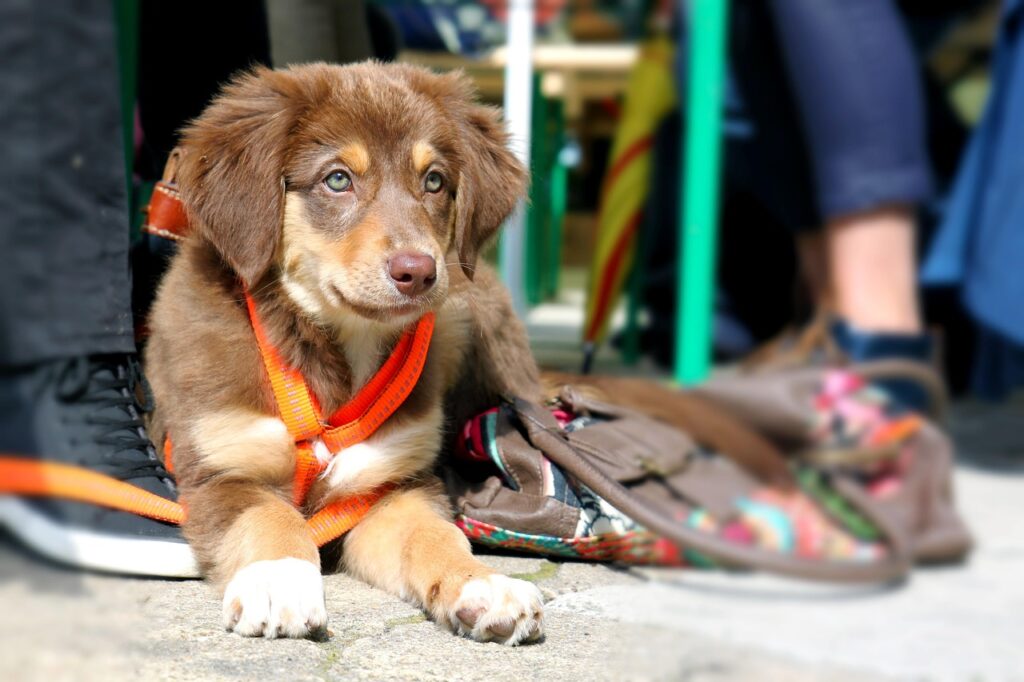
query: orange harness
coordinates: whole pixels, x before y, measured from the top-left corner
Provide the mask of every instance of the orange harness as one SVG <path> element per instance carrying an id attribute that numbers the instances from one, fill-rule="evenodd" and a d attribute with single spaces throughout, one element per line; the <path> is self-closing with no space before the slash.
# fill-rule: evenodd
<path id="1" fill-rule="evenodd" d="M 400 338 L 387 361 L 355 396 L 324 421 L 318 404 L 300 372 L 285 363 L 279 351 L 269 342 L 250 295 L 245 293 L 249 315 L 282 421 L 297 445 L 292 501 L 300 509 L 312 484 L 339 451 L 368 439 L 403 403 L 415 387 L 424 367 L 434 327 L 434 313 L 427 313 Z M 0 493 L 28 496 L 57 497 L 104 506 L 175 524 L 183 523 L 186 513 L 181 505 L 117 479 L 76 466 L 0 455 Z M 379 499 L 394 487 L 389 483 L 370 491 L 337 500 L 325 506 L 306 521 L 309 532 L 319 547 L 352 529 Z M 179 240 L 187 233 L 187 223 L 174 182 L 161 181 L 150 205 L 146 231 Z M 165 460 L 168 470 L 173 471 L 172 448 L 169 438 L 165 444 Z M 173 154 L 167 166 L 172 169 L 176 158 Z M 173 177 L 173 171 L 165 171 L 165 177 Z"/>
<path id="2" fill-rule="evenodd" d="M 246 298 L 251 321 L 282 420 L 296 444 L 297 457 L 293 488 L 293 504 L 301 506 L 313 482 L 323 471 L 335 453 L 366 440 L 400 407 L 412 391 L 422 373 L 434 327 L 434 313 L 428 313 L 421 317 L 417 324 L 402 335 L 391 354 L 378 371 L 352 399 L 333 413 L 326 421 L 321 416 L 319 406 L 300 372 L 287 366 L 276 349 L 269 341 L 257 314 L 254 302 L 247 293 Z"/>
<path id="3" fill-rule="evenodd" d="M 312 484 L 339 451 L 366 440 L 398 409 L 413 390 L 424 368 L 434 325 L 434 313 L 426 313 L 414 327 L 404 333 L 381 368 L 352 399 L 323 421 L 317 401 L 300 373 L 286 364 L 278 351 L 268 340 L 251 298 L 246 295 L 250 318 L 281 418 L 296 443 L 296 463 L 293 484 L 293 503 L 300 508 Z M 185 516 L 182 506 L 122 481 L 77 466 L 0 456 L 0 493 L 30 496 L 58 497 L 105 506 L 180 525 Z M 355 526 L 378 500 L 393 488 L 390 483 L 374 490 L 333 501 L 308 519 L 307 526 L 316 545 L 321 546 L 339 537 Z M 172 450 L 169 439 L 165 445 L 165 460 L 169 470 L 173 470 Z"/>

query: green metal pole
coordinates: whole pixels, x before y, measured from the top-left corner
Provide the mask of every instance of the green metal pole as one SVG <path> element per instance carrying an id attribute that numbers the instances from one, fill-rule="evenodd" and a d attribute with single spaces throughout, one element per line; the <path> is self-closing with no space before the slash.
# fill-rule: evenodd
<path id="1" fill-rule="evenodd" d="M 558 158 L 552 165 L 551 176 L 550 209 L 549 241 L 548 248 L 550 256 L 549 265 L 550 269 L 547 276 L 547 288 L 544 293 L 545 299 L 553 299 L 558 295 L 562 268 L 562 251 L 564 235 L 564 226 L 567 204 L 568 178 L 568 167 Z"/>
<path id="2" fill-rule="evenodd" d="M 132 179 L 133 167 L 134 131 L 134 113 L 137 87 L 138 25 L 140 12 L 137 0 L 117 0 L 114 5 L 119 67 L 121 102 L 123 145 L 126 179 L 127 203 L 129 210 L 129 224 L 134 227 L 138 213 L 136 200 L 134 196 Z"/>
<path id="3" fill-rule="evenodd" d="M 551 135 L 553 143 L 550 147 L 549 162 L 550 174 L 548 198 L 548 210 L 549 222 L 547 228 L 547 269 L 544 279 L 543 298 L 548 301 L 557 295 L 561 270 L 562 245 L 567 199 L 568 169 L 563 160 L 563 151 L 566 143 L 564 105 L 563 100 L 555 98 L 547 102 L 549 115 L 554 131 Z"/>
<path id="4" fill-rule="evenodd" d="M 541 90 L 541 75 L 535 71 L 533 78 L 533 91 L 530 140 L 531 180 L 527 210 L 524 256 L 524 287 L 527 302 L 532 306 L 541 302 L 545 267 L 546 242 L 545 237 L 546 227 L 549 217 L 547 211 L 548 202 L 547 197 L 549 185 L 548 160 L 550 153 L 550 142 L 547 131 L 547 102 Z"/>
<path id="5" fill-rule="evenodd" d="M 726 32 L 728 0 L 690 0 L 689 40 L 690 48 L 682 201 L 680 220 L 680 274 L 677 281 L 677 303 L 675 345 L 675 379 L 683 385 L 693 385 L 707 378 L 710 368 L 713 300 L 715 288 L 721 113 L 724 88 Z"/>

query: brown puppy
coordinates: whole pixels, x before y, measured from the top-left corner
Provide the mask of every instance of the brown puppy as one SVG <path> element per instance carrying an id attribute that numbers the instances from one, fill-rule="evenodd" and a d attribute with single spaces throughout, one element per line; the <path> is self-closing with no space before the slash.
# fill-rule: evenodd
<path id="1" fill-rule="evenodd" d="M 476 266 L 477 254 L 524 193 L 525 171 L 507 149 L 497 112 L 472 103 L 470 88 L 460 75 L 439 76 L 410 66 L 365 64 L 341 67 L 318 64 L 282 71 L 258 70 L 233 82 L 185 132 L 179 178 L 193 233 L 173 262 L 153 309 L 146 369 L 159 405 L 152 424 L 156 441 L 171 433 L 176 471 L 188 517 L 183 529 L 209 579 L 224 588 L 224 625 L 242 635 L 302 637 L 322 631 L 326 623 L 319 554 L 304 525 L 304 518 L 334 500 L 392 482 L 399 484 L 343 540 L 343 565 L 354 575 L 424 607 L 434 620 L 473 638 L 514 644 L 539 638 L 542 632 L 542 600 L 534 585 L 497 574 L 472 556 L 467 541 L 451 522 L 447 500 L 431 473 L 446 427 L 495 402 L 502 392 L 539 397 L 540 390 L 524 332 L 493 274 Z M 436 328 L 423 374 L 409 398 L 370 439 L 337 452 L 299 510 L 290 504 L 295 446 L 279 417 L 244 302 L 245 290 L 251 294 L 270 339 L 291 366 L 302 372 L 326 415 L 347 402 L 386 359 L 400 334 L 428 310 L 437 313 Z"/>

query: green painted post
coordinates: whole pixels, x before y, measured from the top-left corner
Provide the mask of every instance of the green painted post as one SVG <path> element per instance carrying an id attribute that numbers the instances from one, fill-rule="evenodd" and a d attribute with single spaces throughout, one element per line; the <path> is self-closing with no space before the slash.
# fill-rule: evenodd
<path id="1" fill-rule="evenodd" d="M 127 201 L 129 212 L 129 224 L 134 228 L 138 215 L 137 199 L 134 195 L 132 182 L 134 141 L 134 115 L 137 86 L 136 82 L 137 70 L 139 8 L 137 0 L 118 0 L 114 5 L 119 67 L 123 144 L 126 178 Z"/>
<path id="2" fill-rule="evenodd" d="M 545 270 L 545 235 L 548 218 L 547 212 L 549 180 L 548 173 L 549 143 L 547 131 L 547 102 L 541 90 L 541 74 L 534 72 L 533 83 L 533 105 L 531 115 L 531 182 L 527 212 L 524 254 L 525 255 L 523 276 L 526 299 L 531 306 L 541 302 L 543 285 L 542 280 Z"/>
<path id="3" fill-rule="evenodd" d="M 550 138 L 555 142 L 549 148 L 554 152 L 549 155 L 550 176 L 548 197 L 547 256 L 546 272 L 542 294 L 544 299 L 552 299 L 557 295 L 561 270 L 563 231 L 567 204 L 568 168 L 564 163 L 563 150 L 566 142 L 565 133 L 564 102 L 560 99 L 548 100 L 549 119 L 555 129 Z"/>
<path id="4" fill-rule="evenodd" d="M 706 379 L 710 370 L 713 300 L 715 291 L 721 115 L 724 88 L 726 32 L 728 0 L 691 0 L 689 28 L 689 70 L 683 180 L 680 222 L 680 272 L 677 282 L 677 301 L 675 343 L 675 380 L 684 385 L 693 385 Z"/>

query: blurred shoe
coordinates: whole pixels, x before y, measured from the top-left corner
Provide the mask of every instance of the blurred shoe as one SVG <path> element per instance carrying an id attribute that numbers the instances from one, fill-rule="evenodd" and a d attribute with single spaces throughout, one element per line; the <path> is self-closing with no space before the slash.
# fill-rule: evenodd
<path id="1" fill-rule="evenodd" d="M 742 360 L 739 368 L 746 373 L 754 373 L 809 366 L 827 366 L 844 361 L 843 356 L 829 333 L 831 315 L 820 311 L 805 326 L 789 325 L 776 336 L 759 346 Z"/>
<path id="2" fill-rule="evenodd" d="M 947 399 L 945 386 L 942 380 L 934 340 L 930 334 L 901 334 L 864 332 L 826 313 L 818 313 L 803 329 L 790 327 L 749 355 L 740 365 L 740 374 L 757 375 L 811 367 L 821 368 L 829 367 L 850 369 L 868 379 L 905 407 L 939 418 L 945 413 Z"/>
<path id="3" fill-rule="evenodd" d="M 0 452 L 22 459 L 73 465 L 122 481 L 167 500 L 176 501 L 177 495 L 173 480 L 159 460 L 144 428 L 143 415 L 151 409 L 151 398 L 136 356 L 124 354 L 73 358 L 0 373 Z M 191 551 L 176 525 L 105 507 L 53 497 L 21 497 L 0 495 L 0 523 L 28 547 L 49 558 L 75 567 L 126 574 L 165 577 L 197 577 L 199 573 Z"/>

